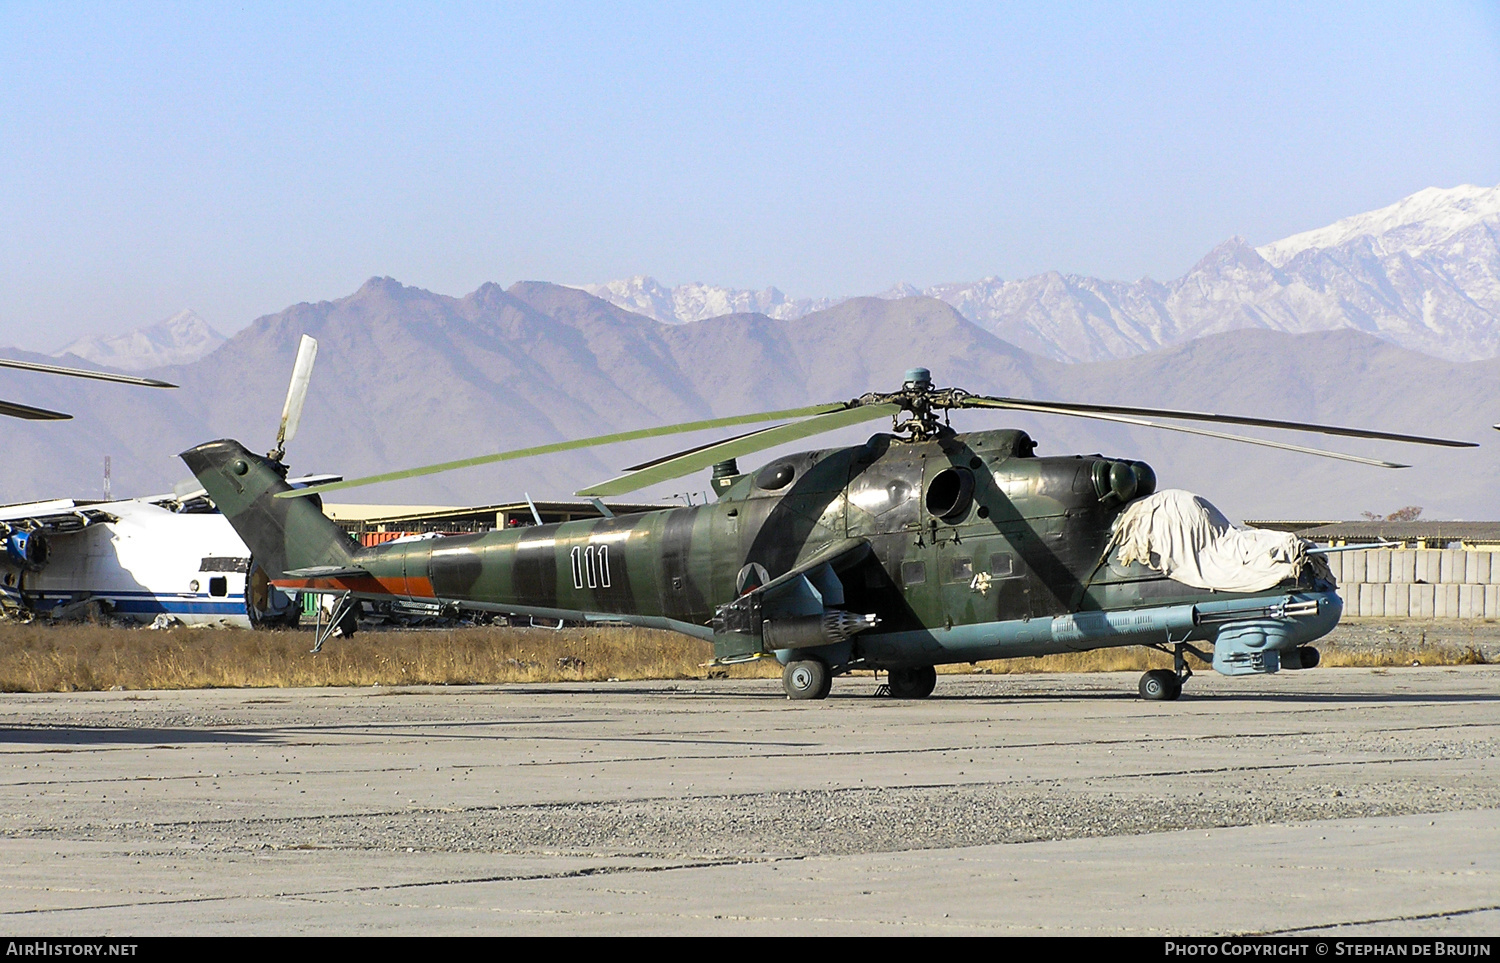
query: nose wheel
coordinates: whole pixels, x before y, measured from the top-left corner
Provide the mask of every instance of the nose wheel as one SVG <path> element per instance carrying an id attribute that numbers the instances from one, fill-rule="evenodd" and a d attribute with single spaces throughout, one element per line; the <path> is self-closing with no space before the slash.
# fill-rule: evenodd
<path id="1" fill-rule="evenodd" d="M 1140 699 L 1151 701 L 1173 701 L 1181 695 L 1182 683 L 1174 671 L 1162 669 L 1148 671 L 1141 677 L 1138 688 Z"/>
<path id="2" fill-rule="evenodd" d="M 1175 701 L 1181 694 L 1183 685 L 1193 674 L 1185 658 L 1189 653 L 1207 665 L 1212 663 L 1212 656 L 1185 642 L 1177 642 L 1170 650 L 1162 645 L 1152 645 L 1148 647 L 1173 655 L 1174 670 L 1161 669 L 1149 670 L 1141 677 L 1138 688 L 1140 698 L 1149 701 Z"/>

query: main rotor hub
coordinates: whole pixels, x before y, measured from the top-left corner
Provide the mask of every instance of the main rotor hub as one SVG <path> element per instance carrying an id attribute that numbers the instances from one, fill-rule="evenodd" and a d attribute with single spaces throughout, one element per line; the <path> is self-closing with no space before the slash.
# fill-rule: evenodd
<path id="1" fill-rule="evenodd" d="M 923 441 L 952 436 L 956 433 L 949 423 L 948 410 L 964 407 L 964 400 L 970 396 L 969 392 L 955 388 L 934 389 L 929 369 L 919 367 L 907 370 L 901 390 L 890 393 L 869 393 L 857 399 L 859 405 L 892 404 L 901 407 L 901 413 L 893 417 L 893 433 L 908 435 L 910 441 Z"/>

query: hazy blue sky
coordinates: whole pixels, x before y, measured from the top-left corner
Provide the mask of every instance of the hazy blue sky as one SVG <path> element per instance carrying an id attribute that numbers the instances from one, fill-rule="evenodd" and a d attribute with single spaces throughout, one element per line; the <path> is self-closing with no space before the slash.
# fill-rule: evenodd
<path id="1" fill-rule="evenodd" d="M 1236 233 L 1257 244 L 1392 202 L 1423 187 L 1500 183 L 1500 15 L 1495 4 L 921 4 L 357 5 L 0 3 L 0 342 L 48 351 L 83 333 L 125 331 L 191 306 L 226 334 L 294 302 L 344 296 L 373 274 L 456 295 L 489 280 L 603 281 L 645 272 L 669 284 L 693 280 L 749 287 L 776 285 L 793 296 L 871 293 L 902 279 L 918 284 L 1060 270 L 1124 279 L 1177 277 L 1213 245 Z"/>

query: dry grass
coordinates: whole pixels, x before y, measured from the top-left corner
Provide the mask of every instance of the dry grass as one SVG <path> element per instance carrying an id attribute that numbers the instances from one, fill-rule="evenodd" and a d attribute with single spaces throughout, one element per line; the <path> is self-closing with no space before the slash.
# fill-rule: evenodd
<path id="1" fill-rule="evenodd" d="M 346 686 L 705 678 L 709 670 L 701 665 L 712 656 L 707 644 L 674 633 L 622 628 L 549 630 L 493 627 L 402 632 L 361 632 L 351 640 L 331 639 L 320 654 L 309 654 L 312 638 L 309 632 L 182 628 L 160 631 L 81 625 L 0 625 L 0 690 L 26 692 L 166 688 Z M 752 664 L 716 670 L 730 677 L 778 677 L 779 665 Z"/>
<path id="2" fill-rule="evenodd" d="M 1020 673 L 1141 671 L 1158 668 L 1172 668 L 1173 660 L 1170 656 L 1154 650 L 1133 646 L 1039 657 L 984 662 L 972 667 L 968 665 L 939 667 L 939 673 L 972 673 L 1015 674 Z M 1379 649 L 1349 648 L 1333 645 L 1318 645 L 1322 667 L 1384 667 L 1488 664 L 1478 647 L 1439 643 L 1421 646 L 1398 646 Z M 1196 672 L 1207 667 L 1190 656 L 1189 664 Z M 1212 654 L 1212 647 L 1200 647 L 1208 654 Z"/>
<path id="3" fill-rule="evenodd" d="M 1489 663 L 1477 646 L 1450 644 L 1432 644 L 1424 646 L 1400 646 L 1384 649 L 1348 649 L 1332 646 L 1322 649 L 1322 665 L 1332 667 L 1387 667 L 1421 665 L 1429 666 L 1478 665 Z"/>
<path id="4" fill-rule="evenodd" d="M 284 687 L 691 679 L 708 677 L 709 645 L 678 634 L 640 629 L 603 627 L 557 631 L 495 627 L 448 630 L 362 632 L 350 640 L 331 640 L 319 655 L 308 654 L 312 636 L 308 632 L 213 629 L 142 630 L 90 625 L 11 624 L 0 624 L 0 691 L 24 692 L 231 687 Z M 1151 650 L 1133 647 L 941 667 L 942 673 L 997 673 L 1138 671 L 1171 666 L 1171 657 Z M 1435 644 L 1374 650 L 1323 647 L 1324 666 L 1462 665 L 1486 661 L 1474 646 Z M 718 678 L 779 678 L 780 666 L 768 661 L 712 670 Z"/>

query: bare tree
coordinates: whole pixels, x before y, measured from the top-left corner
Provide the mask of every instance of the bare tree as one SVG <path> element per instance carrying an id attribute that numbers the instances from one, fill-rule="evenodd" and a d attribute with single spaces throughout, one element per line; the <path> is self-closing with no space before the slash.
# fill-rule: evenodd
<path id="1" fill-rule="evenodd" d="M 1382 515 L 1367 511 L 1362 512 L 1361 515 L 1365 520 L 1374 521 L 1407 522 L 1417 520 L 1421 515 L 1424 509 L 1420 506 L 1411 505 L 1399 509 L 1387 515 Z"/>

